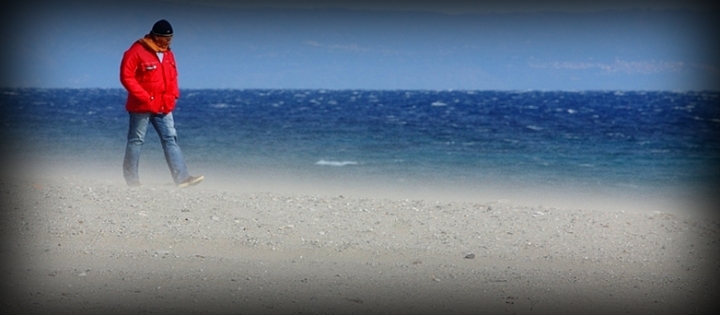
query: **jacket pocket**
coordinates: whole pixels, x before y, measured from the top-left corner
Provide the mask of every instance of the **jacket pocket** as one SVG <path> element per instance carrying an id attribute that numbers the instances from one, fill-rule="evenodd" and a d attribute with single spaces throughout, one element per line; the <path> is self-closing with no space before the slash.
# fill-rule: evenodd
<path id="1" fill-rule="evenodd" d="M 177 70 L 176 65 L 174 61 L 171 61 L 167 63 L 171 66 L 168 69 L 168 74 L 171 81 L 176 81 L 177 79 Z"/>
<path id="2" fill-rule="evenodd" d="M 174 95 L 169 94 L 165 94 L 164 97 L 164 105 L 166 110 L 168 111 L 172 111 L 175 107 L 176 103 L 176 99 Z"/>
<path id="3" fill-rule="evenodd" d="M 157 80 L 156 75 L 156 74 L 159 70 L 159 64 L 154 62 L 151 62 L 147 63 L 141 63 L 140 67 L 139 72 L 138 80 L 141 82 L 152 82 L 156 80 Z"/>

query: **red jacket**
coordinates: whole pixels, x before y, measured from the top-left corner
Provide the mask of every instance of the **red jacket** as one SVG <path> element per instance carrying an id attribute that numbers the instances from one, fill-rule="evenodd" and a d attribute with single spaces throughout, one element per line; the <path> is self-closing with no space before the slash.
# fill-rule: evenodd
<path id="1" fill-rule="evenodd" d="M 144 44 L 141 40 L 136 42 L 124 53 L 120 69 L 120 81 L 129 93 L 126 104 L 126 111 L 140 113 L 170 113 L 175 107 L 176 100 L 180 95 L 178 86 L 176 65 L 173 53 L 169 49 L 165 50 L 163 58 L 161 62 L 156 52 Z"/>

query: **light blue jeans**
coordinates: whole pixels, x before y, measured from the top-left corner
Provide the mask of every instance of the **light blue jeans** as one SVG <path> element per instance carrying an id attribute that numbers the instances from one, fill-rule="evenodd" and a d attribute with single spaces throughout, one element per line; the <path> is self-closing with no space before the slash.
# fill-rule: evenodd
<path id="1" fill-rule="evenodd" d="M 139 163 L 142 146 L 143 146 L 148 124 L 151 122 L 159 137 L 163 148 L 166 161 L 169 168 L 175 184 L 179 184 L 187 179 L 189 176 L 183 156 L 177 142 L 177 135 L 172 114 L 130 113 L 128 137 L 123 165 L 123 174 L 128 185 L 139 183 Z"/>

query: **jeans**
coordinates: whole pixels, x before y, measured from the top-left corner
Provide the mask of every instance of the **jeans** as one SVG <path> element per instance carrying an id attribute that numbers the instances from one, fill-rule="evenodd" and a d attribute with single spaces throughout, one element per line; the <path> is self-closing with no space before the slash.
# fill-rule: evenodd
<path id="1" fill-rule="evenodd" d="M 139 174 L 138 169 L 141 151 L 144 141 L 148 125 L 151 122 L 159 137 L 163 148 L 166 161 L 169 168 L 175 184 L 179 184 L 187 179 L 189 176 L 185 162 L 180 149 L 177 143 L 177 135 L 172 114 L 129 113 L 130 118 L 125 155 L 123 165 L 123 174 L 128 185 L 139 183 Z"/>

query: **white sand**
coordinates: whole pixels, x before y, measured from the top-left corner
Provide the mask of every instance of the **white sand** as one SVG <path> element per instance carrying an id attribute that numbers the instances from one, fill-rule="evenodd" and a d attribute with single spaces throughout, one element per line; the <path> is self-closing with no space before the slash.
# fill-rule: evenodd
<path id="1" fill-rule="evenodd" d="M 80 173 L 76 166 L 55 172 L 38 171 L 32 176 L 18 176 L 14 171 L 0 179 L 0 192 L 3 196 L 2 237 L 3 269 L 2 314 L 459 314 L 672 314 L 713 313 L 718 293 L 718 261 L 719 227 L 715 218 L 688 211 L 643 210 L 558 207 L 546 200 L 533 206 L 494 199 L 471 201 L 405 188 L 390 193 L 387 186 L 362 191 L 308 187 L 301 182 L 272 177 L 253 187 L 252 181 L 222 182 L 209 177 L 199 186 L 179 190 L 170 184 L 165 168 L 156 176 L 148 175 L 143 188 L 127 188 L 118 170 L 92 170 Z"/>

